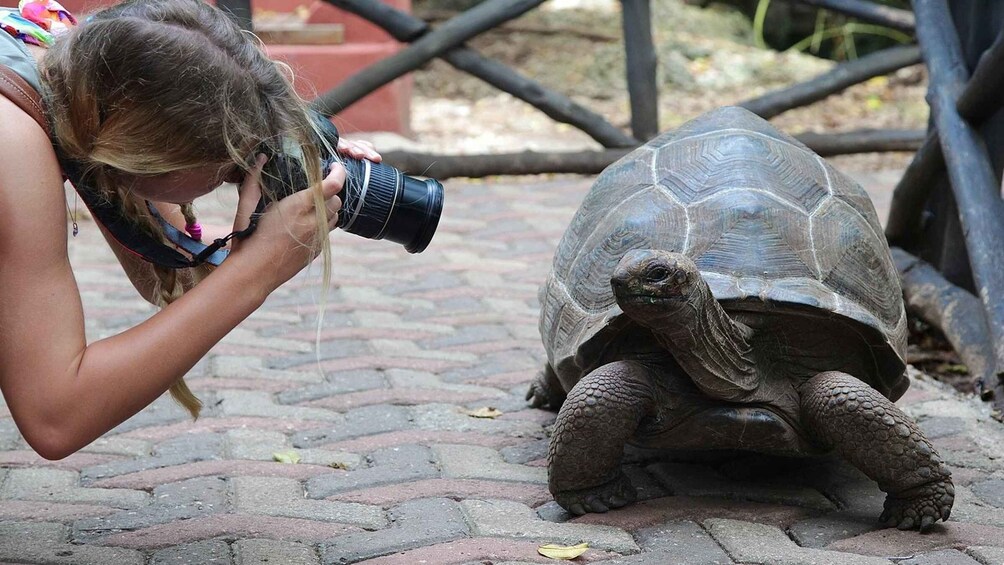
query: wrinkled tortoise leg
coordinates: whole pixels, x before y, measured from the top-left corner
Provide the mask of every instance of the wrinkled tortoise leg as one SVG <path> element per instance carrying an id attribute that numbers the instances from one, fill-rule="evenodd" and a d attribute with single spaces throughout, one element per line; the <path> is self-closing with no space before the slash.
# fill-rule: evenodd
<path id="1" fill-rule="evenodd" d="M 573 514 L 579 515 L 589 512 L 602 512 L 629 504 L 636 499 L 636 491 L 621 469 L 625 443 L 634 435 L 643 419 L 654 411 L 655 403 L 654 373 L 638 362 L 620 361 L 602 366 L 581 379 L 570 392 L 558 415 L 551 440 L 548 461 L 549 488 L 557 503 Z"/>
<path id="2" fill-rule="evenodd" d="M 887 494 L 880 522 L 900 528 L 927 530 L 939 519 L 948 520 L 954 499 L 954 489 L 949 470 L 915 423 L 890 401 L 868 385 L 848 374 L 837 372 L 827 372 L 816 375 L 800 387 L 802 421 L 813 438 L 825 447 L 834 449 L 871 479 Z"/>
<path id="3" fill-rule="evenodd" d="M 537 375 L 526 394 L 526 400 L 530 402 L 531 407 L 536 408 L 550 407 L 553 410 L 558 410 L 562 405 L 566 397 L 565 393 L 555 372 L 549 363 L 545 363 L 544 367 Z"/>

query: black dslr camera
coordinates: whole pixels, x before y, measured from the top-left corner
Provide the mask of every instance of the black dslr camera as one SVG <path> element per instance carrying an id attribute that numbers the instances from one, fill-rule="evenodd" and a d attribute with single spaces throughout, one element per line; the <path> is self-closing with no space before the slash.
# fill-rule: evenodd
<path id="1" fill-rule="evenodd" d="M 333 124 L 320 113 L 313 112 L 312 116 L 322 137 L 315 140 L 322 153 L 322 171 L 326 174 L 334 162 L 341 161 L 346 169 L 346 180 L 340 195 L 343 202 L 337 227 L 369 239 L 387 239 L 403 245 L 408 252 L 419 253 L 427 247 L 437 228 L 443 204 L 444 192 L 442 184 L 433 179 L 421 180 L 406 175 L 392 166 L 344 157 L 328 152 L 327 147 L 336 148 L 339 135 Z M 247 237 L 253 232 L 268 203 L 308 187 L 306 174 L 295 155 L 299 147 L 262 147 L 269 159 L 263 169 L 261 182 L 263 194 L 247 228 L 206 244 L 193 239 L 162 218 L 152 204 L 148 203 L 149 211 L 159 223 L 171 245 L 166 245 L 141 229 L 123 213 L 121 204 L 96 188 L 83 165 L 65 157 L 57 146 L 57 154 L 64 172 L 94 216 L 120 244 L 148 262 L 167 268 L 190 268 L 206 263 L 218 266 L 227 256 L 226 244 L 230 239 Z M 178 249 L 184 249 L 188 255 L 180 253 Z"/>
<path id="2" fill-rule="evenodd" d="M 393 166 L 331 154 L 322 141 L 316 140 L 322 154 L 322 173 L 326 174 L 335 162 L 341 161 L 346 171 L 346 179 L 340 196 L 343 204 L 336 227 L 368 239 L 386 239 L 401 244 L 409 253 L 420 253 L 427 247 L 437 228 L 444 200 L 444 189 L 441 183 L 433 179 L 420 180 L 404 174 Z M 307 187 L 306 174 L 295 157 L 282 150 L 268 149 L 269 158 L 262 170 L 261 183 L 263 193 L 277 200 Z M 338 129 L 321 113 L 313 112 L 314 122 L 329 147 L 336 148 L 339 138 Z"/>

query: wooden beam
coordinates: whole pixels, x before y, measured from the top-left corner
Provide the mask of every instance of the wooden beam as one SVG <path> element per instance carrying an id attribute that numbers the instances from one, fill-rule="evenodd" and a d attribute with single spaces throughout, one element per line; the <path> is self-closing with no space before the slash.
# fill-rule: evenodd
<path id="1" fill-rule="evenodd" d="M 908 11 L 878 4 L 874 2 L 859 0 L 801 0 L 802 2 L 854 17 L 861 20 L 907 32 L 915 31 L 915 15 Z"/>
<path id="2" fill-rule="evenodd" d="M 638 145 L 636 140 L 608 122 L 601 116 L 576 103 L 566 96 L 550 89 L 467 47 L 458 47 L 443 53 L 442 58 L 453 66 L 478 78 L 532 105 L 556 121 L 569 124 L 584 132 L 605 147 L 627 147 Z M 370 0 L 325 0 L 330 4 L 360 16 L 385 30 L 396 39 L 403 42 L 413 41 L 430 31 L 431 27 L 423 21 L 383 3 Z M 316 100 L 314 106 L 328 116 L 335 112 L 326 112 Z"/>
<path id="3" fill-rule="evenodd" d="M 382 154 L 385 162 L 408 173 L 444 179 L 456 177 L 472 177 L 477 178 L 500 175 L 523 175 L 553 173 L 562 173 L 592 175 L 597 174 L 618 159 L 630 152 L 634 148 L 622 148 L 597 151 L 560 152 L 547 153 L 529 152 L 498 154 L 456 155 L 431 154 L 402 151 L 390 151 Z M 923 139 L 925 132 L 921 130 L 866 130 L 834 134 L 803 134 L 794 136 L 822 156 L 879 151 L 913 151 Z"/>
<path id="4" fill-rule="evenodd" d="M 426 63 L 485 31 L 519 16 L 541 4 L 545 0 L 495 0 L 481 3 L 445 23 L 435 30 L 421 36 L 402 51 L 368 66 L 346 79 L 338 86 L 324 94 L 315 102 L 317 108 L 327 115 L 334 114 L 345 109 L 380 87 Z"/>
<path id="5" fill-rule="evenodd" d="M 965 87 L 968 76 L 958 36 L 954 28 L 946 0 L 914 0 L 913 5 L 917 20 L 917 32 L 930 76 L 928 99 L 944 155 L 952 190 L 956 201 L 976 289 L 985 309 L 989 335 L 994 346 L 994 371 L 999 376 L 1004 374 L 1004 268 L 1004 203 L 1000 196 L 1000 187 L 990 163 L 990 158 L 978 133 L 958 114 L 957 105 L 959 96 Z"/>
<path id="6" fill-rule="evenodd" d="M 626 59 L 627 80 L 631 109 L 631 126 L 634 137 L 643 142 L 655 137 L 659 133 L 658 110 L 658 89 L 656 73 L 658 61 L 652 38 L 650 0 L 622 0 L 622 22 Z"/>
<path id="7" fill-rule="evenodd" d="M 785 88 L 737 104 L 766 119 L 769 119 L 788 110 L 810 104 L 877 76 L 885 75 L 905 67 L 921 63 L 922 59 L 919 47 L 915 45 L 894 47 L 870 54 L 854 61 L 837 65 L 831 70 L 808 81 Z"/>
<path id="8" fill-rule="evenodd" d="M 945 162 L 940 143 L 935 130 L 928 138 L 909 165 L 894 190 L 886 231 L 890 243 L 911 248 L 920 236 L 922 213 L 933 188 L 935 179 L 944 171 Z M 999 94 L 1004 88 L 1004 31 L 1002 31 L 980 59 L 957 103 L 958 114 L 973 127 L 978 127 L 999 110 L 1004 100 Z"/>

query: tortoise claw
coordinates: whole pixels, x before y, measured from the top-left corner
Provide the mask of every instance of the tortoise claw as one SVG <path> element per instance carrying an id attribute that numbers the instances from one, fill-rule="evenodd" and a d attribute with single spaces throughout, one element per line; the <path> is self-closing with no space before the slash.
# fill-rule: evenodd
<path id="1" fill-rule="evenodd" d="M 922 533 L 928 530 L 932 527 L 936 520 L 937 519 L 929 515 L 925 515 L 921 520 L 919 529 L 921 533 Z"/>

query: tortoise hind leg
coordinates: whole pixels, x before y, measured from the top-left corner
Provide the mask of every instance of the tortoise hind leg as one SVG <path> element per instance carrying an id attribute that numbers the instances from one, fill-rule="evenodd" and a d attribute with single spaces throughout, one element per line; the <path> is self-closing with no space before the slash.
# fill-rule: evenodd
<path id="1" fill-rule="evenodd" d="M 550 363 L 545 363 L 544 368 L 539 372 L 527 391 L 525 399 L 530 402 L 531 407 L 536 408 L 541 408 L 548 407 L 553 410 L 558 410 L 562 405 L 566 397 L 565 393 L 559 380 Z"/>
<path id="2" fill-rule="evenodd" d="M 570 392 L 558 415 L 551 440 L 548 461 L 549 490 L 561 507 L 578 516 L 588 512 L 602 512 L 634 502 L 636 491 L 621 469 L 624 445 L 635 433 L 641 423 L 655 408 L 655 372 L 638 362 L 619 361 L 602 366 L 580 380 Z"/>
<path id="3" fill-rule="evenodd" d="M 800 392 L 802 422 L 813 438 L 827 448 L 833 448 L 870 478 L 874 480 L 887 495 L 881 520 L 888 526 L 896 526 L 900 529 L 915 529 L 926 530 L 939 519 L 948 520 L 954 499 L 954 488 L 949 471 L 924 435 L 912 420 L 890 401 L 868 385 L 848 374 L 837 372 L 825 372 L 817 375 L 802 385 Z"/>

